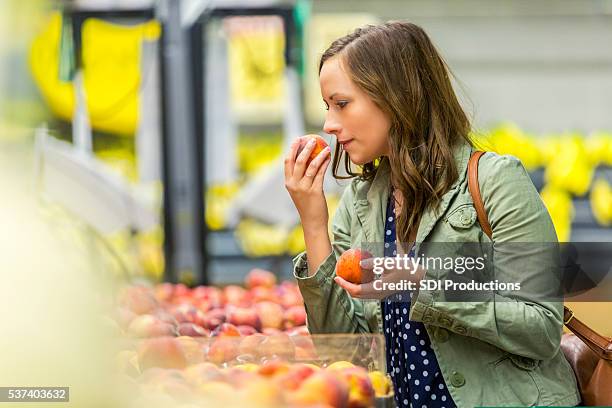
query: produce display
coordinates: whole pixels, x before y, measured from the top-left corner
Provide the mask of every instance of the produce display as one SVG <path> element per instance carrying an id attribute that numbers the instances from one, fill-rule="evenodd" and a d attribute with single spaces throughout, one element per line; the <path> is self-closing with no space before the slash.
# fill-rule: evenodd
<path id="1" fill-rule="evenodd" d="M 152 287 L 135 285 L 123 288 L 118 295 L 114 323 L 122 341 L 116 360 L 116 365 L 136 404 L 148 404 L 151 398 L 170 404 L 189 404 L 193 406 L 218 406 L 289 407 L 373 407 L 376 399 L 392 398 L 392 384 L 385 374 L 384 339 L 379 335 L 329 335 L 311 336 L 306 326 L 306 314 L 299 290 L 293 282 L 277 282 L 273 273 L 254 268 L 246 276 L 244 286 L 230 285 L 224 287 L 202 286 L 191 288 L 181 284 L 162 283 Z"/>

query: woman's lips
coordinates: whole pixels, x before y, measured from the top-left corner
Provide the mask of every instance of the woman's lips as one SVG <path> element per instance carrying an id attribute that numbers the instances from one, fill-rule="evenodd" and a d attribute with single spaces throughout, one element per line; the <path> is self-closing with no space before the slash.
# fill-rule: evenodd
<path id="1" fill-rule="evenodd" d="M 347 147 L 352 143 L 353 139 L 349 139 L 349 140 L 341 142 L 339 142 L 342 146 L 342 147 L 345 151 Z"/>

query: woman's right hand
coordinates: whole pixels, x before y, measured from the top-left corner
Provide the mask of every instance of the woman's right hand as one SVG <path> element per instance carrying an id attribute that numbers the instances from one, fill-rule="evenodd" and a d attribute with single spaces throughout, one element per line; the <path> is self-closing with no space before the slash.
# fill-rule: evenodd
<path id="1" fill-rule="evenodd" d="M 290 151 L 284 162 L 285 185 L 298 211 L 304 229 L 314 229 L 323 228 L 327 231 L 328 223 L 328 209 L 323 190 L 324 175 L 330 162 L 330 150 L 328 146 L 322 151 L 307 165 L 308 159 L 315 146 L 314 140 L 310 140 L 297 156 L 297 153 L 303 138 L 298 138 L 291 145 Z"/>

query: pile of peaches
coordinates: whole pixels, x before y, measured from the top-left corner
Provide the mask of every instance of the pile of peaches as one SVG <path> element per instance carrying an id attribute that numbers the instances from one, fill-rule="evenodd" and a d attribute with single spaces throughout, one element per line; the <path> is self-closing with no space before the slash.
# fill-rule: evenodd
<path id="1" fill-rule="evenodd" d="M 189 288 L 185 285 L 164 283 L 153 287 L 131 286 L 124 288 L 118 295 L 115 322 L 127 341 L 117 356 L 117 368 L 145 395 L 159 392 L 177 402 L 191 401 L 198 406 L 206 401 L 213 406 L 245 406 L 244 401 L 249 401 L 248 406 L 283 407 L 372 407 L 376 396 L 387 396 L 392 393 L 389 379 L 379 371 L 370 372 L 348 362 L 318 362 L 317 348 L 306 327 L 306 314 L 299 290 L 293 282 L 277 283 L 273 273 L 255 268 L 245 278 L 245 287 L 230 285 L 223 288 L 204 286 Z"/>
<path id="2" fill-rule="evenodd" d="M 301 295 L 295 283 L 285 282 L 277 284 L 275 274 L 261 269 L 252 269 L 245 278 L 245 287 L 231 285 L 221 288 L 210 286 L 201 286 L 190 288 L 182 284 L 162 283 L 152 288 L 143 286 L 128 286 L 119 293 L 116 320 L 120 327 L 131 337 L 181 336 L 202 337 L 216 336 L 222 333 L 236 333 L 244 336 L 255 333 L 270 334 L 294 330 L 305 330 L 306 315 Z"/>

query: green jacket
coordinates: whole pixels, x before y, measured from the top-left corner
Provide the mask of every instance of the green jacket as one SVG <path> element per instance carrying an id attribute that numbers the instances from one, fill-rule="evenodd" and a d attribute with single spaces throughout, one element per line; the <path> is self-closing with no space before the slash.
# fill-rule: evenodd
<path id="1" fill-rule="evenodd" d="M 506 302 L 440 302 L 436 293 L 420 290 L 410 305 L 409 320 L 424 322 L 443 376 L 457 407 L 490 406 L 558 405 L 573 406 L 581 402 L 575 377 L 560 348 L 563 322 L 563 306 L 561 302 L 518 301 Z M 344 192 L 332 222 L 332 251 L 313 276 L 307 277 L 306 253 L 299 254 L 294 260 L 294 273 L 304 299 L 311 333 L 347 333 L 382 332 L 382 326 L 380 302 L 354 299 L 334 282 L 336 259 L 347 249 L 360 246 L 362 242 L 382 242 L 387 198 L 389 194 L 389 163 L 384 159 L 372 181 L 354 179 Z M 538 193 L 521 163 L 516 158 L 488 152 L 481 157 L 479 164 L 479 186 L 493 232 L 493 242 L 556 242 L 557 237 L 549 215 Z M 453 150 L 460 177 L 444 196 L 438 212 L 427 211 L 421 216 L 416 242 L 492 242 L 480 227 L 467 185 L 466 168 L 473 147 L 465 143 Z M 535 277 L 539 270 L 536 264 L 523 268 L 519 260 L 511 261 L 502 267 L 502 272 L 523 271 L 525 281 Z"/>

